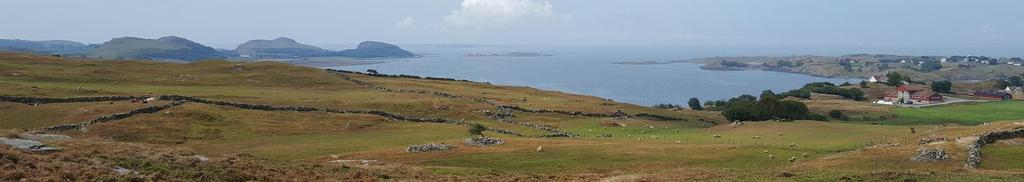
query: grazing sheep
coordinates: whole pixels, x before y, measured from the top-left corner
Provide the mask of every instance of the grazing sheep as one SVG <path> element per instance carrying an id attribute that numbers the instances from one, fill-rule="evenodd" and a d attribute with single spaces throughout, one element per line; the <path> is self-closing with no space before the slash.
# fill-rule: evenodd
<path id="1" fill-rule="evenodd" d="M 720 138 L 722 136 L 718 134 L 714 134 L 713 137 L 718 138 Z"/>
<path id="2" fill-rule="evenodd" d="M 775 159 L 775 156 L 773 155 L 769 155 L 770 160 L 771 159 Z"/>
<path id="3" fill-rule="evenodd" d="M 796 144 L 794 143 L 790 143 L 789 146 L 791 148 L 795 148 L 796 146 Z"/>
<path id="4" fill-rule="evenodd" d="M 543 152 L 544 151 L 542 147 L 543 146 L 539 146 L 536 150 L 536 152 Z"/>
<path id="5" fill-rule="evenodd" d="M 675 132 L 678 133 L 679 133 L 679 129 L 675 129 Z"/>
<path id="6" fill-rule="evenodd" d="M 801 155 L 805 158 L 808 158 L 809 156 L 809 154 L 808 153 L 804 153 Z"/>
<path id="7" fill-rule="evenodd" d="M 780 132 L 781 133 L 776 134 L 779 136 L 783 136 L 784 134 Z"/>
<path id="8" fill-rule="evenodd" d="M 798 158 L 794 156 L 790 158 L 789 157 L 789 162 L 793 162 Z"/>
<path id="9" fill-rule="evenodd" d="M 762 137 L 758 136 L 754 136 L 751 138 L 755 139 L 759 139 Z"/>
<path id="10" fill-rule="evenodd" d="M 765 154 L 769 153 L 769 150 L 765 149 L 764 151 L 763 149 L 763 153 L 767 153 Z"/>
<path id="11" fill-rule="evenodd" d="M 588 132 L 593 132 L 592 129 L 588 129 Z"/>

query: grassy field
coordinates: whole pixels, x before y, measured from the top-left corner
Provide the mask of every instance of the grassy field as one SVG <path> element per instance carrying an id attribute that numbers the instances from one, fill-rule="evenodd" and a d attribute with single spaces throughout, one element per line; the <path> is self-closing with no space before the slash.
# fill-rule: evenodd
<path id="1" fill-rule="evenodd" d="M 413 117 L 450 119 L 523 133 L 524 137 L 485 132 L 485 136 L 501 138 L 507 143 L 490 147 L 474 147 L 461 144 L 469 135 L 466 125 L 423 123 L 393 120 L 374 115 L 313 112 L 261 111 L 194 103 L 188 103 L 153 114 L 141 114 L 122 120 L 88 126 L 88 130 L 61 132 L 78 140 L 50 143 L 68 150 L 52 154 L 0 150 L 0 156 L 14 155 L 48 168 L 9 167 L 13 170 L 0 171 L 0 181 L 35 174 L 48 177 L 73 166 L 73 173 L 96 180 L 126 178 L 111 174 L 112 168 L 124 167 L 172 180 L 199 176 L 216 181 L 301 179 L 314 181 L 375 180 L 469 181 L 661 181 L 672 180 L 749 181 L 805 181 L 935 179 L 1002 180 L 1015 175 L 1012 164 L 991 163 L 1000 173 L 959 172 L 962 161 L 925 163 L 911 162 L 908 158 L 918 148 L 914 143 L 923 136 L 940 135 L 953 138 L 1008 126 L 1006 122 L 989 126 L 881 125 L 808 121 L 776 122 L 747 122 L 742 125 L 714 124 L 697 120 L 725 121 L 716 111 L 664 110 L 610 101 L 596 97 L 533 89 L 476 83 L 377 77 L 354 74 L 344 75 L 384 88 L 441 92 L 459 96 L 455 98 L 411 92 L 385 92 L 341 79 L 339 75 L 321 70 L 272 62 L 242 62 L 208 61 L 185 64 L 132 61 L 94 61 L 0 53 L 0 96 L 67 97 L 107 95 L 183 95 L 227 101 L 263 104 L 309 106 L 356 110 L 379 110 Z M 37 106 L 0 102 L 0 134 L 7 136 L 33 128 L 76 122 L 146 106 L 138 103 L 116 102 L 46 104 Z M 897 113 L 922 121 L 937 117 L 970 120 L 979 116 L 945 117 L 939 113 L 955 111 L 977 112 L 998 109 L 995 120 L 1015 118 L 1021 102 L 1013 102 L 947 106 L 922 109 L 933 114 L 922 114 L 858 103 L 851 105 L 841 100 L 805 100 L 814 112 L 825 112 L 834 104 L 854 115 Z M 650 113 L 686 119 L 677 121 L 572 116 L 561 114 L 515 112 L 516 121 L 547 125 L 582 135 L 574 138 L 547 138 L 548 131 L 493 120 L 482 113 L 496 110 L 494 105 L 473 100 L 482 99 L 533 109 L 552 109 L 598 113 Z M 404 150 L 412 144 L 447 143 L 457 147 L 445 152 L 409 153 Z M 999 148 L 985 149 L 999 160 L 1018 152 Z M 964 155 L 963 150 L 952 144 L 945 145 L 957 160 Z M 194 154 L 214 158 L 209 164 L 191 162 Z M 369 160 L 369 165 L 333 163 L 337 160 Z M 895 144 L 899 147 L 872 147 L 878 144 Z M 213 176 L 233 178 L 213 178 L 202 171 L 215 171 Z M 276 169 L 271 172 L 250 172 L 262 169 Z M 918 133 L 909 133 L 912 126 Z"/>
<path id="2" fill-rule="evenodd" d="M 965 125 L 976 125 L 988 122 L 1010 120 L 1024 119 L 1024 101 L 998 101 L 1000 102 L 976 103 L 962 103 L 923 108 L 898 108 L 893 110 L 892 113 L 900 116 L 887 123 L 900 124 L 928 124 L 951 123 L 957 123 Z"/>

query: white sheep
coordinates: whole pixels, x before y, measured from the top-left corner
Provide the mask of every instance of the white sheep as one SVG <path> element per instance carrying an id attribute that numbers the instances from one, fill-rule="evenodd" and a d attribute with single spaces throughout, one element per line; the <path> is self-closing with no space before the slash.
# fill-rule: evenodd
<path id="1" fill-rule="evenodd" d="M 542 147 L 543 146 L 539 146 L 536 150 L 536 152 L 543 152 L 544 151 Z"/>
<path id="2" fill-rule="evenodd" d="M 809 156 L 809 154 L 808 153 L 804 153 L 801 155 L 805 158 L 808 158 Z"/>
<path id="3" fill-rule="evenodd" d="M 773 155 L 769 155 L 770 160 L 771 159 L 775 159 L 775 156 Z"/>
<path id="4" fill-rule="evenodd" d="M 779 132 L 781 133 L 776 134 L 779 136 L 783 136 L 783 133 Z"/>
<path id="5" fill-rule="evenodd" d="M 798 158 L 794 156 L 790 158 L 789 157 L 789 162 L 793 162 Z"/>
<path id="6" fill-rule="evenodd" d="M 767 153 L 765 154 L 769 153 L 769 150 L 765 149 L 764 151 L 763 149 L 763 153 Z"/>
<path id="7" fill-rule="evenodd" d="M 718 134 L 714 134 L 713 137 L 715 138 L 719 138 L 722 136 Z"/>
<path id="8" fill-rule="evenodd" d="M 791 148 L 795 148 L 796 146 L 796 144 L 794 143 L 790 143 L 789 146 Z"/>

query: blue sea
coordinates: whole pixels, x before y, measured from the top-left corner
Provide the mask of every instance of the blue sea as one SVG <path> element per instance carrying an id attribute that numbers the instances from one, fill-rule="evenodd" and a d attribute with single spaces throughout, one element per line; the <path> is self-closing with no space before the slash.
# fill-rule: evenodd
<path id="1" fill-rule="evenodd" d="M 786 55 L 787 50 L 781 49 L 735 48 L 731 49 L 643 46 L 518 46 L 496 45 L 401 45 L 404 49 L 427 56 L 418 58 L 386 60 L 379 64 L 331 67 L 337 69 L 360 71 L 374 69 L 387 74 L 401 74 L 464 79 L 503 85 L 528 86 L 541 89 L 596 96 L 617 101 L 647 106 L 662 103 L 685 104 L 689 98 L 696 97 L 703 101 L 729 98 L 744 94 L 756 95 L 765 89 L 780 92 L 798 88 L 807 83 L 824 81 L 836 83 L 848 82 L 855 83 L 861 79 L 823 78 L 800 74 L 760 71 L 713 71 L 700 69 L 700 64 L 684 63 L 649 65 L 629 65 L 612 63 L 627 61 L 649 61 L 682 60 L 701 57 L 722 56 L 771 56 Z M 466 57 L 468 53 L 486 53 L 533 52 L 554 55 L 541 57 Z"/>

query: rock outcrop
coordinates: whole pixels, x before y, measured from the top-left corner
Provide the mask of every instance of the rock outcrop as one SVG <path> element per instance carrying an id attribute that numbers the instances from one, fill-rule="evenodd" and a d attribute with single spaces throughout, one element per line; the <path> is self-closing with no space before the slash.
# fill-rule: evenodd
<path id="1" fill-rule="evenodd" d="M 489 146 L 496 145 L 504 144 L 504 141 L 498 138 L 478 137 L 470 137 L 472 138 L 467 138 L 464 143 L 466 145 L 472 146 L 485 147 Z"/>
<path id="2" fill-rule="evenodd" d="M 440 144 L 430 143 L 432 144 L 427 144 L 415 145 L 409 146 L 406 151 L 410 153 L 430 152 L 439 151 L 444 151 L 449 150 L 455 148 L 454 146 L 446 144 Z"/>
<path id="3" fill-rule="evenodd" d="M 1017 128 L 1012 130 L 992 132 L 988 132 L 977 135 L 978 139 L 971 143 L 967 146 L 968 156 L 965 166 L 967 168 L 976 168 L 980 166 L 982 156 L 981 149 L 983 146 L 994 142 L 1000 140 L 1010 139 L 1024 137 L 1024 128 Z"/>
<path id="4" fill-rule="evenodd" d="M 917 154 L 911 157 L 911 160 L 916 161 L 929 161 L 944 160 L 948 160 L 949 156 L 946 151 L 940 148 L 923 148 L 917 150 Z"/>

